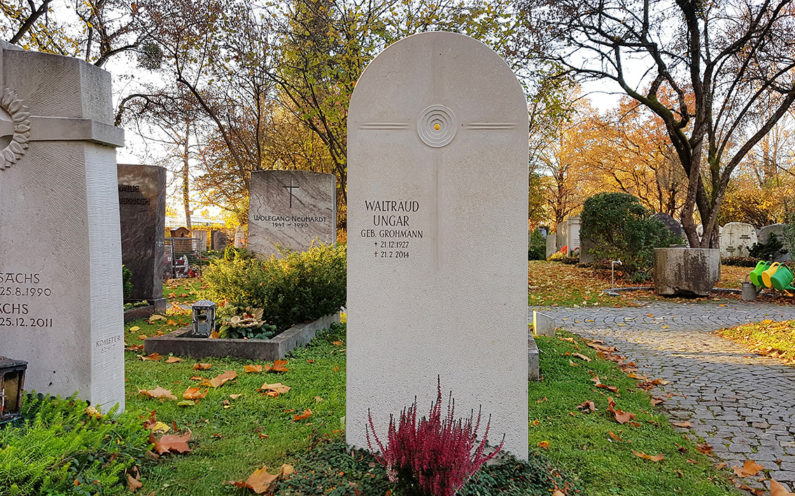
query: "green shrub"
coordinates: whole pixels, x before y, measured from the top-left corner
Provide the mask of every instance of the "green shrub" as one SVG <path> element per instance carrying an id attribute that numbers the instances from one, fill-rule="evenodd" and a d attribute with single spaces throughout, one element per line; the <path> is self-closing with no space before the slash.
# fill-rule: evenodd
<path id="1" fill-rule="evenodd" d="M 734 266 L 749 267 L 755 267 L 759 260 L 759 258 L 751 257 L 726 257 L 721 259 L 721 264 L 724 265 Z"/>
<path id="2" fill-rule="evenodd" d="M 131 298 L 134 289 L 132 281 L 132 272 L 127 268 L 123 264 L 122 268 L 123 288 L 123 299 L 127 300 Z"/>
<path id="3" fill-rule="evenodd" d="M 783 229 L 782 235 L 783 241 L 785 246 L 791 249 L 795 249 L 795 212 L 787 213 L 785 225 Z"/>
<path id="4" fill-rule="evenodd" d="M 546 241 L 539 229 L 535 229 L 531 235 L 528 246 L 528 260 L 545 260 L 546 256 Z"/>
<path id="5" fill-rule="evenodd" d="M 115 416 L 113 410 L 100 418 L 89 415 L 86 410 L 88 404 L 73 397 L 65 399 L 28 396 L 22 406 L 23 425 L 0 428 L 0 496 L 45 494 L 50 495 L 95 495 L 124 494 L 126 490 L 126 470 L 143 459 L 145 453 L 149 448 L 148 435 L 137 416 L 129 414 Z"/>
<path id="6" fill-rule="evenodd" d="M 341 440 L 328 441 L 318 440 L 308 452 L 298 454 L 299 461 L 296 465 L 296 473 L 289 479 L 278 482 L 276 494 L 290 496 L 321 494 L 321 488 L 326 488 L 324 494 L 337 496 L 378 495 L 388 494 L 403 495 L 394 484 L 389 482 L 385 468 L 376 462 L 372 454 L 364 450 L 351 449 Z M 579 484 L 569 474 L 563 474 L 539 453 L 530 453 L 528 461 L 518 460 L 509 454 L 501 454 L 498 462 L 483 466 L 457 494 L 463 496 L 501 495 L 506 496 L 550 496 L 555 488 L 570 487 L 568 494 L 580 494 Z"/>
<path id="7" fill-rule="evenodd" d="M 216 301 L 226 301 L 235 307 L 264 309 L 263 319 L 277 326 L 281 331 L 295 324 L 306 322 L 337 311 L 346 302 L 346 245 L 334 245 L 317 245 L 305 252 L 287 252 L 282 259 L 271 256 L 268 260 L 252 257 L 243 250 L 227 250 L 223 259 L 213 261 L 204 273 L 210 298 Z"/>
<path id="8" fill-rule="evenodd" d="M 781 241 L 775 233 L 771 233 L 766 243 L 754 243 L 749 252 L 749 257 L 765 260 L 773 260 L 780 254 L 787 253 L 787 250 Z"/>
<path id="9" fill-rule="evenodd" d="M 581 216 L 581 238 L 587 238 L 593 243 L 591 252 L 597 260 L 601 259 L 614 260 L 621 259 L 626 273 L 636 281 L 644 277 L 641 273 L 648 274 L 653 266 L 654 247 L 665 247 L 683 242 L 680 238 L 667 229 L 661 222 L 651 217 L 651 212 L 641 205 L 638 199 L 631 195 L 623 193 L 600 193 L 586 199 Z"/>

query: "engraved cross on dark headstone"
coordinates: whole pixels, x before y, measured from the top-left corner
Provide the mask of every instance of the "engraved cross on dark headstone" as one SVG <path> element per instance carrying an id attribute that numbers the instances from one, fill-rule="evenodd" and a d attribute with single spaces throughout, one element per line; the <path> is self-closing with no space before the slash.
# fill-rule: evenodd
<path id="1" fill-rule="evenodd" d="M 292 190 L 295 189 L 300 189 L 298 185 L 293 185 L 292 182 L 292 176 L 290 179 L 290 185 L 288 186 L 284 186 L 284 188 L 288 189 L 290 195 L 289 198 L 289 207 L 292 208 Z"/>

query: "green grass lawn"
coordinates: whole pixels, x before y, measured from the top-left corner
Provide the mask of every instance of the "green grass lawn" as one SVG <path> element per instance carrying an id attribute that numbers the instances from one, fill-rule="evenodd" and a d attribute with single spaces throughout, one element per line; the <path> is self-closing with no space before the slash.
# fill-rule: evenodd
<path id="1" fill-rule="evenodd" d="M 638 382 L 624 374 L 615 363 L 598 358 L 596 352 L 585 345 L 581 339 L 560 331 L 557 337 L 537 337 L 543 380 L 530 383 L 530 446 L 534 447 L 543 442 L 549 442 L 549 447 L 543 451 L 555 465 L 565 472 L 577 475 L 588 494 L 597 495 L 647 496 L 652 495 L 717 495 L 738 494 L 727 481 L 728 471 L 719 473 L 714 469 L 712 460 L 698 451 L 693 437 L 676 430 L 670 425 L 665 415 L 651 405 L 650 394 L 637 387 Z M 618 423 L 608 411 L 608 397 L 614 397 L 617 409 L 636 414 L 637 427 Z M 618 393 L 595 387 L 591 374 L 598 376 L 602 384 L 618 387 Z M 577 405 L 592 400 L 597 411 L 587 414 L 577 409 Z M 656 462 L 637 457 L 632 450 L 652 456 L 663 454 L 664 460 Z M 570 354 L 580 353 L 592 359 L 589 363 Z M 573 343 L 561 338 L 575 338 Z"/>
<path id="2" fill-rule="evenodd" d="M 560 262 L 540 261 L 528 261 L 528 302 L 530 306 L 609 306 L 618 307 L 637 306 L 649 301 L 661 300 L 669 301 L 704 302 L 718 301 L 722 302 L 739 301 L 741 296 L 723 293 L 713 293 L 709 297 L 697 298 L 679 298 L 661 297 L 651 290 L 622 292 L 617 296 L 608 296 L 601 292 L 611 287 L 611 275 L 610 270 L 581 267 Z M 752 268 L 721 265 L 721 278 L 715 286 L 724 288 L 739 289 Z M 653 281 L 635 283 L 622 279 L 620 270 L 615 270 L 615 287 L 653 286 Z M 795 299 L 786 297 L 780 292 L 771 292 L 760 296 L 760 300 L 792 304 Z"/>
<path id="3" fill-rule="evenodd" d="M 246 479 L 251 472 L 265 464 L 276 467 L 293 459 L 289 452 L 300 452 L 315 438 L 321 436 L 339 436 L 344 428 L 341 423 L 345 408 L 345 355 L 343 346 L 333 344 L 344 340 L 344 326 L 318 337 L 307 346 L 297 350 L 288 358 L 287 373 L 244 373 L 244 365 L 265 363 L 261 362 L 227 359 L 206 359 L 201 362 L 213 364 L 209 370 L 193 370 L 196 360 L 187 359 L 178 363 L 165 363 L 165 359 L 156 362 L 140 360 L 139 353 L 126 351 L 126 398 L 128 411 L 156 412 L 157 419 L 170 425 L 173 421 L 180 430 L 192 432 L 191 453 L 183 455 L 167 455 L 145 469 L 143 495 L 155 490 L 158 495 L 191 495 L 240 494 L 240 490 L 224 485 L 224 481 Z M 216 389 L 209 388 L 206 397 L 193 406 L 178 406 L 178 401 L 152 399 L 138 393 L 139 389 L 153 389 L 159 386 L 170 390 L 180 400 L 185 389 L 199 385 L 190 377 L 201 376 L 209 379 L 228 370 L 236 371 L 238 377 Z M 266 383 L 283 383 L 293 389 L 277 398 L 263 395 L 256 390 Z M 293 421 L 294 415 L 303 413 L 309 408 L 313 414 L 303 421 Z M 129 323 L 144 328 L 143 322 Z M 242 394 L 236 400 L 229 397 L 234 394 Z"/>
<path id="4" fill-rule="evenodd" d="M 746 324 L 717 331 L 718 335 L 731 340 L 743 346 L 752 352 L 768 356 L 779 360 L 790 365 L 795 365 L 795 321 L 780 321 L 765 320 L 761 322 Z"/>
<path id="5" fill-rule="evenodd" d="M 345 435 L 341 419 L 345 413 L 345 331 L 344 326 L 319 336 L 309 346 L 295 350 L 288 358 L 288 373 L 244 373 L 244 365 L 264 363 L 229 359 L 202 359 L 213 366 L 208 370 L 193 370 L 196 360 L 186 359 L 176 364 L 139 359 L 142 352 L 126 351 L 126 398 L 128 411 L 138 411 L 143 418 L 154 410 L 158 420 L 192 433 L 190 454 L 162 456 L 158 462 L 144 465 L 142 494 L 173 495 L 243 494 L 240 489 L 225 485 L 223 481 L 242 480 L 264 464 L 276 471 L 282 463 L 296 463 L 317 439 L 340 439 Z M 626 376 L 614 363 L 601 359 L 577 337 L 575 343 L 556 338 L 538 338 L 543 379 L 530 384 L 530 446 L 571 478 L 577 478 L 584 494 L 601 495 L 697 494 L 702 495 L 735 494 L 724 475 L 713 469 L 713 461 L 698 452 L 695 443 L 669 425 L 666 417 L 650 404 L 650 394 L 637 388 L 637 381 Z M 153 335 L 187 324 L 188 315 L 169 315 L 166 320 L 130 322 L 126 327 L 127 346 L 142 343 L 138 335 Z M 186 388 L 198 385 L 191 377 L 211 378 L 227 370 L 236 371 L 238 378 L 216 389 L 210 388 L 206 397 L 193 406 L 177 406 Z M 607 411 L 608 396 L 614 396 L 616 408 L 635 413 L 640 426 L 619 425 Z M 256 391 L 264 382 L 286 384 L 293 389 L 277 398 L 264 396 Z M 156 400 L 139 394 L 138 389 L 153 389 L 160 386 L 171 390 L 178 400 Z M 620 388 L 617 394 L 595 387 L 590 374 L 598 375 L 602 383 Z M 657 463 L 636 457 L 631 450 L 653 455 L 662 454 L 665 459 Z M 596 412 L 585 415 L 576 406 L 588 400 L 595 402 Z M 292 418 L 310 408 L 312 415 L 301 422 Z M 569 355 L 574 352 L 590 357 L 591 363 Z M 609 436 L 611 431 L 624 441 L 619 442 Z M 548 449 L 537 446 L 546 440 Z M 236 399 L 229 398 L 233 394 L 243 395 Z"/>

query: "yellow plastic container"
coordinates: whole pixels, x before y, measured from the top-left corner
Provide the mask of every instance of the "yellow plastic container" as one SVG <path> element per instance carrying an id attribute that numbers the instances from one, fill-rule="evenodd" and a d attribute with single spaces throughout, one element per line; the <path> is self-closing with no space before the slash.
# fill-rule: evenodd
<path id="1" fill-rule="evenodd" d="M 765 287 L 770 288 L 772 287 L 772 283 L 771 278 L 777 271 L 780 264 L 779 262 L 773 262 L 768 269 L 762 272 L 761 278 L 763 283 Z"/>

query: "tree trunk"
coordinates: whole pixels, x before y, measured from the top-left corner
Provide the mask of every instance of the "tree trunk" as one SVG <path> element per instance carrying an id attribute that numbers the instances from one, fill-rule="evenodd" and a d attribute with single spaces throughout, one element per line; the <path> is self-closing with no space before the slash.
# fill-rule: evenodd
<path id="1" fill-rule="evenodd" d="M 190 119 L 186 119 L 185 124 L 185 131 L 183 145 L 182 157 L 183 165 L 181 173 L 182 177 L 182 195 L 187 229 L 192 229 L 191 222 L 190 197 L 189 192 L 189 140 L 191 125 Z"/>

